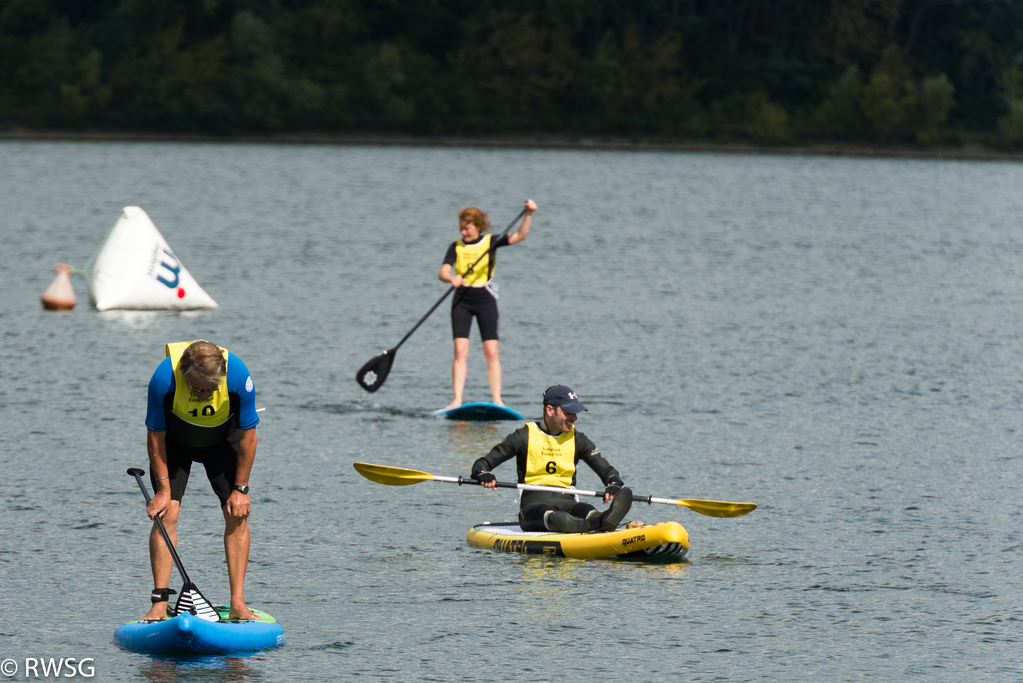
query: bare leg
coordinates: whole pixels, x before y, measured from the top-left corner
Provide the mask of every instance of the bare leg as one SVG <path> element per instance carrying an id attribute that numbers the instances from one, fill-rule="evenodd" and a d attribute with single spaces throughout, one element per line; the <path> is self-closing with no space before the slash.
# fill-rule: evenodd
<path id="1" fill-rule="evenodd" d="M 226 507 L 222 508 L 226 524 L 225 528 L 224 541 L 228 568 L 230 589 L 231 593 L 229 619 L 254 620 L 258 618 L 245 604 L 243 589 L 249 556 L 250 538 L 248 519 L 244 517 L 240 518 L 228 515 Z"/>
<path id="2" fill-rule="evenodd" d="M 483 349 L 487 367 L 488 380 L 491 388 L 493 403 L 500 405 L 504 405 L 501 395 L 502 391 L 502 378 L 498 347 L 499 343 L 498 340 L 488 340 L 483 342 Z"/>
<path id="3" fill-rule="evenodd" d="M 173 565 L 173 559 L 157 526 L 154 521 L 150 534 L 149 545 L 152 572 L 154 580 L 154 588 L 168 588 Z M 176 547 L 177 541 L 177 525 L 180 509 L 180 502 L 172 500 L 165 516 L 160 519 L 172 542 Z M 167 618 L 167 601 L 153 603 L 148 613 L 140 621 L 162 620 Z"/>
<path id="4" fill-rule="evenodd" d="M 452 366 L 453 392 L 453 401 L 444 410 L 453 409 L 463 404 L 463 394 L 467 373 L 467 361 L 469 349 L 469 339 L 460 337 L 454 339 L 454 358 Z"/>

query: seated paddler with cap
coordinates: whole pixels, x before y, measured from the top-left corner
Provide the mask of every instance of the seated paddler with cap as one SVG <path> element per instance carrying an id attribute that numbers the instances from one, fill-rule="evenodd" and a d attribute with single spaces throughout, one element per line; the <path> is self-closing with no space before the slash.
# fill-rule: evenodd
<path id="1" fill-rule="evenodd" d="M 150 478 L 155 493 L 146 510 L 150 518 L 160 518 L 173 543 L 177 544 L 177 526 L 180 506 L 193 462 L 201 463 L 219 501 L 225 521 L 224 541 L 231 594 L 229 620 L 252 620 L 258 618 L 245 605 L 243 587 L 249 554 L 250 536 L 247 518 L 250 512 L 248 479 L 254 460 L 257 443 L 255 428 L 258 422 L 253 381 L 245 364 L 232 353 L 207 341 L 167 343 L 166 357 L 159 365 L 149 383 L 146 425 Z M 155 523 L 148 541 L 155 587 L 151 599 L 152 607 L 142 620 L 167 619 L 167 602 L 173 560 Z"/>
<path id="2" fill-rule="evenodd" d="M 562 384 L 547 388 L 543 396 L 543 417 L 541 421 L 528 423 L 509 435 L 485 456 L 475 461 L 472 468 L 472 477 L 485 487 L 496 490 L 497 478 L 491 471 L 505 461 L 515 457 L 519 483 L 567 488 L 575 486 L 578 464 L 583 461 L 598 475 L 605 486 L 604 502 L 611 505 L 603 512 L 578 500 L 576 496 L 544 491 L 521 490 L 519 521 L 523 531 L 550 531 L 571 533 L 614 530 L 630 510 L 633 492 L 625 486 L 617 470 L 604 459 L 593 442 L 574 427 L 578 413 L 588 410 L 579 401 L 575 392 Z"/>

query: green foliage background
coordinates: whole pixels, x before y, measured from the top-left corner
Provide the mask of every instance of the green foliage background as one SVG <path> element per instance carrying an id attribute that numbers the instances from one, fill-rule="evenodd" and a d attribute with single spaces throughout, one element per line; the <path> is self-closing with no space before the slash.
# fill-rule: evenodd
<path id="1" fill-rule="evenodd" d="M 984 133 L 989 144 L 1010 150 L 1023 146 L 1023 0 L 179 0 L 0 0 L 0 127 L 159 131 L 232 134 L 278 131 L 381 131 L 422 135 L 540 133 L 680 139 L 732 139 L 774 143 L 811 139 L 953 142 L 963 133 Z"/>

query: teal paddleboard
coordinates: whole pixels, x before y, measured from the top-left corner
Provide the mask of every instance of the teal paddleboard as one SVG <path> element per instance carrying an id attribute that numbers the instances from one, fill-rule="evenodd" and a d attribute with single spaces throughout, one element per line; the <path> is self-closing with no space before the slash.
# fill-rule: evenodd
<path id="1" fill-rule="evenodd" d="M 478 421 L 513 420 L 524 420 L 523 415 L 514 409 L 488 402 L 471 402 L 449 410 L 438 410 L 431 414 L 435 416 L 453 420 Z"/>

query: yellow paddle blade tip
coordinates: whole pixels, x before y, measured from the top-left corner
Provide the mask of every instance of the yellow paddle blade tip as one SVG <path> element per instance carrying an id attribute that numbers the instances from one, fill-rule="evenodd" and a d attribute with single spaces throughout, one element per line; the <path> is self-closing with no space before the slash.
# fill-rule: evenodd
<path id="1" fill-rule="evenodd" d="M 402 486 L 413 485 L 420 482 L 434 479 L 432 474 L 425 472 L 408 469 L 391 467 L 359 462 L 352 464 L 360 474 L 371 481 L 380 484 L 394 486 Z"/>
<path id="2" fill-rule="evenodd" d="M 676 505 L 685 506 L 701 514 L 708 516 L 727 518 L 742 516 L 754 511 L 757 507 L 756 503 L 687 499 L 681 499 L 676 502 Z"/>

